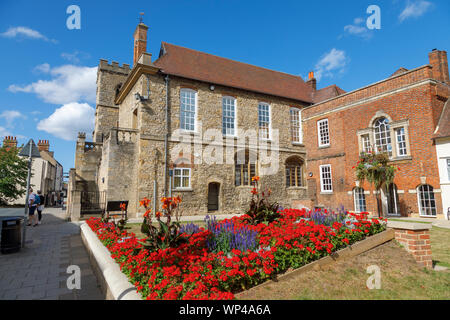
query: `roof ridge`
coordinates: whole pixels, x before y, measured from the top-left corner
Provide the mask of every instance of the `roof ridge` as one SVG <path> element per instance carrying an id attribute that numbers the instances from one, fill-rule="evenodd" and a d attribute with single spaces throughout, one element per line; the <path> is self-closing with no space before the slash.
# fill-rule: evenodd
<path id="1" fill-rule="evenodd" d="M 292 77 L 297 78 L 306 84 L 306 83 L 301 76 L 299 76 L 289 73 L 281 71 L 271 69 L 239 61 L 212 54 L 202 51 L 182 46 L 162 41 L 161 44 L 166 44 L 177 47 L 207 55 L 221 59 L 226 60 L 245 65 L 265 70 L 278 73 L 287 75 Z M 162 57 L 159 57 L 155 62 L 159 60 Z"/>

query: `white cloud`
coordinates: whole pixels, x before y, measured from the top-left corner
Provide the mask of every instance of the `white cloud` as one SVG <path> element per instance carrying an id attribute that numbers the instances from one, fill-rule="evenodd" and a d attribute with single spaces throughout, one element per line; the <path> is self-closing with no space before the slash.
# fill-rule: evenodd
<path id="1" fill-rule="evenodd" d="M 53 39 L 50 39 L 45 36 L 38 31 L 32 29 L 28 27 L 20 26 L 16 26 L 18 27 L 11 27 L 6 31 L 2 33 L 0 33 L 0 36 L 8 38 L 27 38 L 46 41 L 56 43 L 57 41 Z"/>
<path id="2" fill-rule="evenodd" d="M 344 72 L 345 68 L 349 61 L 349 59 L 346 55 L 345 51 L 333 48 L 330 52 L 324 54 L 315 67 L 316 71 L 315 74 L 318 81 L 323 77 L 328 77 L 332 78 L 335 72 L 341 73 Z"/>
<path id="3" fill-rule="evenodd" d="M 431 2 L 423 0 L 420 0 L 416 1 L 408 1 L 406 6 L 399 16 L 400 23 L 409 18 L 416 18 L 421 16 L 424 14 L 431 8 L 432 4 Z"/>
<path id="4" fill-rule="evenodd" d="M 87 59 L 91 56 L 89 54 L 82 52 L 76 51 L 72 53 L 62 53 L 61 56 L 64 59 L 70 62 L 75 64 L 79 63 L 82 59 Z"/>
<path id="5" fill-rule="evenodd" d="M 37 125 L 37 129 L 43 131 L 47 132 L 59 138 L 70 141 L 76 140 L 78 132 L 87 132 L 89 133 L 93 131 L 95 122 L 95 110 L 88 103 L 83 103 L 71 102 L 58 108 L 47 118 L 40 121 Z"/>
<path id="6" fill-rule="evenodd" d="M 0 113 L 0 119 L 5 121 L 4 122 L 6 123 L 6 128 L 10 128 L 14 126 L 14 121 L 21 118 L 24 119 L 27 117 L 18 111 L 14 110 L 7 110 Z"/>
<path id="7" fill-rule="evenodd" d="M 49 73 L 51 68 L 50 69 L 50 65 L 48 63 L 44 63 L 42 64 L 37 66 L 33 69 L 35 72 L 42 73 Z"/>
<path id="8" fill-rule="evenodd" d="M 366 21 L 362 18 L 355 18 L 353 22 L 353 24 L 344 26 L 344 31 L 348 33 L 349 34 L 361 37 L 367 39 L 371 38 L 372 34 L 369 29 L 368 29 L 364 23 Z"/>
<path id="9" fill-rule="evenodd" d="M 45 63 L 36 67 L 41 71 L 46 71 L 52 76 L 52 80 L 40 80 L 25 86 L 21 86 L 13 84 L 9 86 L 8 90 L 15 93 L 20 92 L 35 93 L 46 102 L 56 104 L 66 104 L 75 101 L 95 102 L 96 96 L 96 87 L 97 67 L 88 67 L 69 65 L 65 65 L 54 68 L 47 67 Z"/>

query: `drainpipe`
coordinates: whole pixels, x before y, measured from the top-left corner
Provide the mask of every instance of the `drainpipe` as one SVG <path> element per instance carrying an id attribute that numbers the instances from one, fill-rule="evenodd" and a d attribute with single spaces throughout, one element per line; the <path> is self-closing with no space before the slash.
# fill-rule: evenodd
<path id="1" fill-rule="evenodd" d="M 168 112 L 169 104 L 169 75 L 166 75 L 165 80 L 166 97 L 165 106 L 165 111 L 166 131 L 164 141 L 164 197 L 167 197 L 167 187 L 168 165 L 168 147 L 169 125 L 169 110 Z"/>

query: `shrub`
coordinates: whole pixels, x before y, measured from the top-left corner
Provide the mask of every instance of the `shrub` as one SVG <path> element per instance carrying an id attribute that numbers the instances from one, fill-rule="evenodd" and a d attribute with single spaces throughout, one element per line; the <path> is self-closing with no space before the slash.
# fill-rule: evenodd
<path id="1" fill-rule="evenodd" d="M 271 193 L 270 189 L 260 192 L 258 191 L 259 187 L 258 186 L 259 178 L 260 177 L 256 176 L 252 178 L 252 182 L 254 186 L 251 191 L 252 197 L 249 210 L 246 213 L 246 218 L 249 223 L 255 225 L 263 223 L 267 224 L 274 221 L 279 218 L 281 208 L 278 203 L 274 202 L 272 204 L 269 200 Z"/>

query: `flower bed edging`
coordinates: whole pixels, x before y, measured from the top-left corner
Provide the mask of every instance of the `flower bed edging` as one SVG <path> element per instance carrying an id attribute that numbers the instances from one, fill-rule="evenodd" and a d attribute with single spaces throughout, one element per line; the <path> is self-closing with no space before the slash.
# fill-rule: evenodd
<path id="1" fill-rule="evenodd" d="M 80 227 L 83 242 L 89 254 L 91 263 L 105 295 L 107 300 L 142 300 L 141 295 L 136 290 L 135 286 L 131 284 L 125 274 L 123 274 L 118 265 L 111 257 L 111 255 L 107 248 L 103 245 L 96 235 L 91 229 L 87 223 L 83 223 Z"/>
<path id="2" fill-rule="evenodd" d="M 277 277 L 276 282 L 286 281 L 305 272 L 312 270 L 316 270 L 327 265 L 333 264 L 333 263 L 356 256 L 394 239 L 395 233 L 393 229 L 388 229 L 380 233 L 374 235 L 338 251 L 329 256 L 326 256 L 318 260 L 312 262 L 299 268 L 285 273 Z M 244 296 L 250 291 L 259 288 L 268 286 L 274 282 L 274 280 L 270 280 L 251 288 L 248 290 L 235 294 L 235 298 L 239 299 Z"/>

